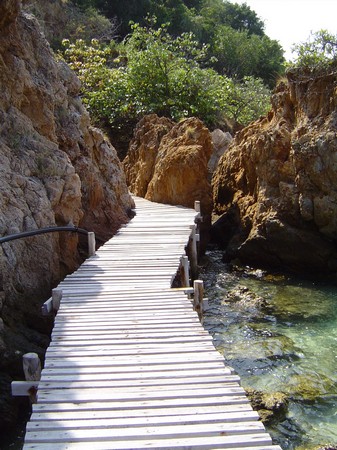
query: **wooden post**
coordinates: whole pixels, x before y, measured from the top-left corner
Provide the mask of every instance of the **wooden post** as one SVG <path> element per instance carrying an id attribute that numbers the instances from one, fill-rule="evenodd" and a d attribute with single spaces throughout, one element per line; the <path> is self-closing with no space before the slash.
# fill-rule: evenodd
<path id="1" fill-rule="evenodd" d="M 195 201 L 194 204 L 194 208 L 196 212 L 200 214 L 201 212 L 201 208 L 200 201 Z"/>
<path id="2" fill-rule="evenodd" d="M 187 256 L 182 256 L 181 259 L 181 281 L 182 287 L 189 287 L 190 285 L 189 266 L 189 261 Z"/>
<path id="3" fill-rule="evenodd" d="M 62 297 L 62 290 L 60 289 L 52 289 L 52 301 L 53 309 L 56 313 L 57 312 L 60 306 L 60 304 Z"/>
<path id="4" fill-rule="evenodd" d="M 25 376 L 26 381 L 30 382 L 31 381 L 39 381 L 41 377 L 41 363 L 39 358 L 36 353 L 27 353 L 23 355 L 23 369 Z M 37 389 L 35 384 L 31 383 L 32 385 L 28 391 L 30 399 L 32 403 L 36 403 L 37 399 Z"/>
<path id="5" fill-rule="evenodd" d="M 197 242 L 197 232 L 196 234 L 197 226 L 192 224 L 191 229 L 191 240 L 190 251 L 191 271 L 191 275 L 193 280 L 197 278 L 198 270 L 198 263 Z"/>
<path id="6" fill-rule="evenodd" d="M 96 248 L 95 233 L 93 232 L 88 232 L 88 255 L 90 256 L 94 256 L 95 254 Z"/>
<path id="7" fill-rule="evenodd" d="M 41 376 L 41 365 L 40 360 L 37 354 L 35 353 L 27 353 L 23 355 L 23 369 L 25 376 L 26 381 L 39 381 Z"/>
<path id="8" fill-rule="evenodd" d="M 204 285 L 202 280 L 194 280 L 193 286 L 194 288 L 194 309 L 197 311 L 200 321 L 203 322 L 203 305 L 204 289 Z"/>

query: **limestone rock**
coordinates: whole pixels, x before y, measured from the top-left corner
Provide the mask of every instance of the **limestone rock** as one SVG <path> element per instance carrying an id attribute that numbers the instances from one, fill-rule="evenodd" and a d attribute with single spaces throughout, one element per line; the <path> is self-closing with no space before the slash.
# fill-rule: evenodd
<path id="1" fill-rule="evenodd" d="M 239 132 L 221 160 L 212 181 L 215 210 L 217 214 L 222 215 L 217 234 L 221 228 L 228 234 L 223 237 L 223 244 L 227 246 L 227 259 L 238 257 L 244 262 L 256 266 L 274 267 L 306 274 L 335 274 L 337 270 L 337 253 L 336 249 L 337 229 L 337 166 L 336 151 L 337 145 L 336 72 L 327 74 L 304 73 L 294 70 L 288 73 L 288 84 L 281 83 L 272 95 L 272 109 L 267 117 L 260 119 Z"/>

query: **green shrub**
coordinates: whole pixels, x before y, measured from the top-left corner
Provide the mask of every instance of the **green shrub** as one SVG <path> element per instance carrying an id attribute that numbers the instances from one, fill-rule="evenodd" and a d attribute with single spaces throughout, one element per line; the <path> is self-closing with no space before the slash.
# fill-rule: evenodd
<path id="1" fill-rule="evenodd" d="M 169 117 L 175 120 L 191 116 L 198 117 L 210 126 L 216 125 L 224 116 L 245 124 L 266 112 L 269 105 L 269 91 L 260 80 L 249 77 L 244 78 L 241 83 L 220 75 L 212 69 L 201 67 L 207 57 L 208 46 L 199 46 L 192 33 L 184 33 L 174 38 L 167 31 L 167 26 L 162 26 L 156 29 L 133 24 L 130 36 L 118 47 L 113 42 L 108 45 L 93 39 L 89 46 L 82 39 L 72 43 L 68 40 L 63 41 L 65 58 L 78 75 L 83 84 L 83 99 L 95 121 L 108 123 L 112 127 L 119 128 L 124 121 L 137 120 L 146 114 L 155 113 Z"/>

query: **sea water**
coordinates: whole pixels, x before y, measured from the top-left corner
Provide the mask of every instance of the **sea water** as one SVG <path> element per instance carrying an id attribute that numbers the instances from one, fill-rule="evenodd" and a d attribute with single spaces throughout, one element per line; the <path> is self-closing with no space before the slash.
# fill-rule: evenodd
<path id="1" fill-rule="evenodd" d="M 216 348 L 223 354 L 227 364 L 234 368 L 241 378 L 241 386 L 264 392 L 286 394 L 288 405 L 286 415 L 267 427 L 274 441 L 284 449 L 297 449 L 306 450 L 321 446 L 328 448 L 337 447 L 337 285 L 296 279 L 241 267 L 230 268 L 221 262 L 222 254 L 218 251 L 211 251 L 206 254 L 201 271 L 201 278 L 205 280 L 206 295 L 209 300 L 209 308 L 206 313 L 204 326 L 212 334 Z"/>

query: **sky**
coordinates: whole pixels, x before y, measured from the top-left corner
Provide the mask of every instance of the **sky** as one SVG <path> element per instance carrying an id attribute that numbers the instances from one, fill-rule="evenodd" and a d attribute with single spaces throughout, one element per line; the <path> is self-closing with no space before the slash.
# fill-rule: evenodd
<path id="1" fill-rule="evenodd" d="M 250 8 L 256 12 L 258 16 L 265 24 L 265 33 L 269 38 L 277 40 L 281 45 L 285 51 L 285 59 L 290 60 L 296 56 L 291 51 L 291 47 L 295 44 L 307 41 L 310 35 L 311 31 L 315 32 L 322 29 L 326 29 L 335 36 L 337 35 L 337 0 L 230 0 L 237 3 L 247 3 Z"/>

